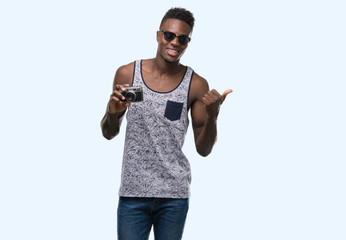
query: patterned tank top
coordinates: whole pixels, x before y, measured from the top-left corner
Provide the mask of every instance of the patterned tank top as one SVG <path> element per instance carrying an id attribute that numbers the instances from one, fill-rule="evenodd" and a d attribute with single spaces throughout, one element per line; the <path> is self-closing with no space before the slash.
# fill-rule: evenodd
<path id="1" fill-rule="evenodd" d="M 127 124 L 121 178 L 121 184 L 119 192 L 119 196 L 130 197 L 182 198 L 188 198 L 190 195 L 190 188 L 191 178 L 190 165 L 186 157 L 182 151 L 183 144 L 189 123 L 188 116 L 188 101 L 190 84 L 193 74 L 193 70 L 189 67 L 187 67 L 183 78 L 176 88 L 168 92 L 158 92 L 153 90 L 147 86 L 143 78 L 142 71 L 142 61 L 138 59 L 135 63 L 132 86 L 141 86 L 143 90 L 143 102 L 132 103 L 126 114 Z"/>

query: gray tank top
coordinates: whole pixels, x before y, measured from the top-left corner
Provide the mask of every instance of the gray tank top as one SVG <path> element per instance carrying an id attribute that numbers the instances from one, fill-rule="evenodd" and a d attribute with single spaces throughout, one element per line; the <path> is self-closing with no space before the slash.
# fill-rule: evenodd
<path id="1" fill-rule="evenodd" d="M 190 165 L 186 157 L 182 151 L 183 144 L 189 123 L 188 116 L 188 99 L 190 85 L 193 74 L 193 70 L 188 66 L 183 78 L 178 86 L 170 92 L 158 92 L 151 89 L 146 85 L 142 75 L 142 61 L 135 61 L 134 73 L 132 85 L 143 87 L 143 102 L 133 103 L 128 109 L 126 117 L 127 123 L 122 170 L 121 183 L 119 195 L 126 197 L 145 197 L 168 198 L 188 198 L 190 195 L 190 188 L 191 178 Z"/>

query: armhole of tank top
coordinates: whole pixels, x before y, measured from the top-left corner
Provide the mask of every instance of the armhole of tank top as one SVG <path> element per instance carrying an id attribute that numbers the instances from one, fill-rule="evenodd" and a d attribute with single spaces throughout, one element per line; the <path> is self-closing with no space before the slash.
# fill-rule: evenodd
<path id="1" fill-rule="evenodd" d="M 131 86 L 133 86 L 136 72 L 136 67 L 137 61 L 134 61 L 133 75 L 132 78 Z"/>
<path id="2" fill-rule="evenodd" d="M 189 84 L 188 88 L 187 97 L 187 102 L 186 100 L 187 104 L 187 109 L 186 107 L 187 110 L 187 114 L 190 108 L 189 103 L 190 90 L 192 81 L 192 80 L 194 73 L 193 69 L 192 71 Z"/>

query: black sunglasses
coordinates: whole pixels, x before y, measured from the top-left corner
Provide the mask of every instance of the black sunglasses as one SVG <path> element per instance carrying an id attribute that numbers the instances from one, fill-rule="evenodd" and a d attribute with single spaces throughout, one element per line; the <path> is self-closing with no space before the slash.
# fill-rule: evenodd
<path id="1" fill-rule="evenodd" d="M 182 45 L 187 45 L 191 40 L 191 38 L 185 35 L 179 35 L 179 36 L 174 33 L 173 33 L 169 31 L 165 31 L 161 30 L 158 32 L 163 32 L 164 36 L 164 39 L 169 42 L 176 38 L 176 37 L 178 38 L 178 42 Z"/>

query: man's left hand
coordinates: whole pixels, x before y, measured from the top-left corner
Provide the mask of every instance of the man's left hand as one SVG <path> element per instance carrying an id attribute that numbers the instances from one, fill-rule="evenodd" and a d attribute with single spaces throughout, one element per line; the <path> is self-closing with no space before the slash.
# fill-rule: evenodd
<path id="1" fill-rule="evenodd" d="M 205 105 L 207 115 L 212 118 L 216 119 L 218 115 L 220 107 L 220 106 L 224 101 L 229 93 L 233 92 L 233 90 L 229 89 L 223 92 L 222 96 L 217 90 L 213 89 L 213 90 L 208 91 L 203 97 L 202 99 Z"/>

